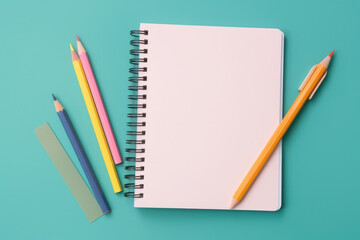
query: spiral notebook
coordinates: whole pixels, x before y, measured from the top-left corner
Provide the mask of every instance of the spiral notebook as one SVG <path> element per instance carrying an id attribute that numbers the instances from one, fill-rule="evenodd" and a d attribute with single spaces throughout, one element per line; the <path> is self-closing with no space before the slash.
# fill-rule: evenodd
<path id="1" fill-rule="evenodd" d="M 228 209 L 233 194 L 282 119 L 282 87 L 284 34 L 277 29 L 193 26 L 154 24 L 140 24 L 140 30 L 131 32 L 133 49 L 130 53 L 134 56 L 130 61 L 134 66 L 130 70 L 130 99 L 134 100 L 129 106 L 130 127 L 127 154 L 126 179 L 131 180 L 125 185 L 127 189 L 125 196 L 135 198 L 133 206 L 144 208 L 184 208 L 207 209 Z M 252 210 L 275 211 L 281 207 L 281 143 L 276 150 L 236 210 Z"/>

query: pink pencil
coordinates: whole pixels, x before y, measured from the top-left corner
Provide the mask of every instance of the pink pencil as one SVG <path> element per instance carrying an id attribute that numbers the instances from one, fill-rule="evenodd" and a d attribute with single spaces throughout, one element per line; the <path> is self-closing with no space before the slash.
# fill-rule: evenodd
<path id="1" fill-rule="evenodd" d="M 88 56 L 82 44 L 76 35 L 79 56 L 82 65 L 93 97 L 102 125 L 113 158 L 115 164 L 118 164 L 122 162 L 122 160 L 111 126 L 109 120 L 102 98 L 95 78 Z"/>

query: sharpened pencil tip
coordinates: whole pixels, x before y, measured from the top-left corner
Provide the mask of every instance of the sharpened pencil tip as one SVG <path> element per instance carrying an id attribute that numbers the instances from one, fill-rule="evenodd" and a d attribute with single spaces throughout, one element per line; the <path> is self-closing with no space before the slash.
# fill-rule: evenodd
<path id="1" fill-rule="evenodd" d="M 330 59 L 333 55 L 334 53 L 334 49 L 329 55 Z"/>
<path id="2" fill-rule="evenodd" d="M 70 47 L 71 51 L 75 51 L 71 43 L 70 42 Z"/>
<path id="3" fill-rule="evenodd" d="M 77 36 L 76 35 L 77 41 L 77 46 L 79 55 L 83 53 L 86 53 L 86 51 L 83 46 L 81 42 Z"/>
<path id="4" fill-rule="evenodd" d="M 55 96 L 53 95 L 55 94 L 52 94 L 53 100 L 56 101 L 57 100 Z"/>
<path id="5" fill-rule="evenodd" d="M 232 199 L 229 209 L 231 210 L 232 209 L 239 203 L 236 199 L 232 198 Z"/>

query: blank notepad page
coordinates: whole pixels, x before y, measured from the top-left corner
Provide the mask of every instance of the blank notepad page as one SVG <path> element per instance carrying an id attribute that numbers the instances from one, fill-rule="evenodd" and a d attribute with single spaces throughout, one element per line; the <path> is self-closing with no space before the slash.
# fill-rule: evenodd
<path id="1" fill-rule="evenodd" d="M 147 62 L 140 63 L 140 67 L 146 67 L 147 71 L 138 74 L 147 77 L 146 99 L 139 100 L 139 104 L 146 103 L 146 127 L 138 127 L 146 131 L 145 136 L 137 138 L 145 139 L 145 143 L 140 147 L 145 149 L 145 153 L 137 153 L 138 158 L 145 157 L 145 162 L 138 162 L 137 166 L 144 166 L 144 171 L 136 174 L 144 174 L 144 180 L 136 180 L 136 184 L 144 184 L 144 189 L 135 189 L 135 193 L 143 193 L 143 197 L 135 199 L 135 207 L 217 209 L 228 209 L 233 195 L 239 185 L 282 119 L 283 32 L 276 29 L 189 26 L 153 24 L 141 24 L 140 30 L 147 30 L 149 35 L 141 35 L 140 39 L 148 41 L 147 45 L 139 46 L 148 50 L 147 54 L 140 54 L 140 58 L 147 58 Z M 240 210 L 259 210 L 274 211 L 281 207 L 281 144 L 280 144 L 244 198 L 235 209 Z"/>

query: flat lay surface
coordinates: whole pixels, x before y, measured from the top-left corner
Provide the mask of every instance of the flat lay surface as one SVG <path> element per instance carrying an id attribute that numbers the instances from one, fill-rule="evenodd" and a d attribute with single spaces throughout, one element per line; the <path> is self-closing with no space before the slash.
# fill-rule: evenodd
<path id="1" fill-rule="evenodd" d="M 144 1 L 83 1 L 0 1 L 0 107 L 1 111 L 0 138 L 0 180 L 1 198 L 0 239 L 181 239 L 240 239 L 356 239 L 360 234 L 358 217 L 360 212 L 360 194 L 358 190 L 360 165 L 358 150 L 360 130 L 360 83 L 357 70 L 360 36 L 359 21 L 360 1 L 288 1 L 284 0 L 268 1 L 238 1 L 232 0 L 210 1 Z M 322 60 L 326 55 L 335 50 L 326 78 L 312 100 L 307 103 L 285 136 L 282 142 L 283 165 L 282 208 L 276 212 L 160 209 L 138 209 L 133 207 L 133 200 L 124 198 L 122 193 L 114 194 L 72 64 L 69 43 L 76 47 L 76 34 L 80 38 L 89 56 L 121 153 L 125 155 L 127 124 L 128 85 L 131 31 L 144 23 L 155 23 L 216 26 L 278 28 L 285 34 L 284 65 L 284 89 L 283 110 L 285 114 L 298 94 L 298 88 L 312 66 Z M 110 213 L 90 223 L 34 133 L 35 129 L 47 121 L 72 161 L 86 182 L 78 160 L 54 108 L 51 93 L 56 96 L 67 111 L 111 208 Z M 123 183 L 125 171 L 122 164 L 115 166 Z"/>

